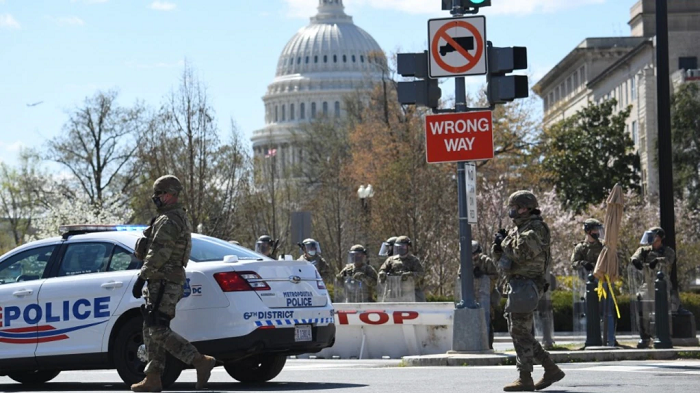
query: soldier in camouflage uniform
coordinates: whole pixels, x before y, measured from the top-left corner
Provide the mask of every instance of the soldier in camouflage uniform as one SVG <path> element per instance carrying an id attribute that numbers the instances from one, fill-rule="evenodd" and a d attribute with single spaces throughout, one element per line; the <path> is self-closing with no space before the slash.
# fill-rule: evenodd
<path id="1" fill-rule="evenodd" d="M 309 262 L 315 266 L 323 280 L 327 283 L 332 281 L 330 265 L 326 261 L 321 255 L 321 248 L 319 243 L 313 239 L 307 237 L 299 246 L 303 254 L 298 260 L 303 260 Z"/>
<path id="2" fill-rule="evenodd" d="M 264 255 L 273 259 L 277 259 L 276 250 L 278 241 L 273 241 L 269 235 L 261 235 L 257 241 L 255 247 L 256 252 Z"/>
<path id="3" fill-rule="evenodd" d="M 550 259 L 550 230 L 542 218 L 535 195 L 528 191 L 517 191 L 510 196 L 508 201 L 509 215 L 515 225 L 503 237 L 503 230 L 496 233 L 491 253 L 498 262 L 498 267 L 508 279 L 528 279 L 534 282 L 541 295 L 546 289 L 546 273 Z M 524 391 L 541 390 L 564 378 L 565 374 L 552 360 L 533 335 L 533 312 L 519 314 L 513 313 L 505 313 L 509 330 L 517 354 L 516 361 L 519 377 L 516 381 L 504 387 L 504 391 Z M 544 365 L 545 372 L 542 379 L 534 383 L 531 374 L 533 370 L 533 359 Z"/>
<path id="4" fill-rule="evenodd" d="M 422 289 L 422 280 L 425 272 L 419 260 L 411 252 L 411 239 L 407 236 L 398 236 L 394 244 L 393 255 L 386 260 L 379 270 L 379 280 L 383 283 L 386 279 L 387 275 L 400 276 L 405 280 L 412 276 L 414 280 L 415 302 L 426 302 L 425 294 Z"/>
<path id="5" fill-rule="evenodd" d="M 389 257 L 393 255 L 393 247 L 397 238 L 398 237 L 392 236 L 382 243 L 378 256 L 383 257 Z"/>
<path id="6" fill-rule="evenodd" d="M 659 227 L 654 227 L 645 232 L 640 242 L 642 246 L 638 248 L 631 258 L 631 263 L 636 269 L 642 271 L 644 276 L 644 281 L 637 293 L 638 309 L 643 311 L 642 304 L 643 300 L 649 303 L 654 300 L 655 294 L 655 285 L 654 283 L 657 278 L 657 272 L 663 272 L 669 294 L 672 286 L 670 279 L 670 273 L 676 261 L 675 251 L 670 247 L 664 245 L 663 240 L 665 236 L 665 231 Z M 640 332 L 640 338 L 637 347 L 641 349 L 649 347 L 651 339 L 651 328 L 650 313 L 655 311 L 652 309 L 638 314 L 638 324 Z M 671 307 L 671 297 L 668 295 L 669 305 Z"/>
<path id="7" fill-rule="evenodd" d="M 169 324 L 174 317 L 178 301 L 182 298 L 184 290 L 183 285 L 186 279 L 185 272 L 191 249 L 191 225 L 182 206 L 177 200 L 182 188 L 181 182 L 174 176 L 168 175 L 156 180 L 153 187 L 154 193 L 152 199 L 156 205 L 159 214 L 144 232 L 144 236 L 137 244 L 135 253 L 137 258 L 142 259 L 144 263 L 132 290 L 133 295 L 137 298 L 145 295 L 144 321 L 143 336 L 147 351 L 149 361 L 145 369 L 146 378 L 141 382 L 131 386 L 131 390 L 137 392 L 158 392 L 162 391 L 161 376 L 165 369 L 166 351 L 184 363 L 193 365 L 197 371 L 197 389 L 204 388 L 216 363 L 216 359 L 199 353 L 195 347 L 185 339 L 170 329 Z M 146 291 L 142 290 L 147 281 Z"/>
<path id="8" fill-rule="evenodd" d="M 348 278 L 361 282 L 363 287 L 366 288 L 363 292 L 364 297 L 363 301 L 368 302 L 372 302 L 375 288 L 377 284 L 378 276 L 376 271 L 367 261 L 367 251 L 365 247 L 361 245 L 354 245 L 350 250 L 348 254 L 348 263 L 336 277 L 339 280 L 344 280 Z"/>
<path id="9" fill-rule="evenodd" d="M 494 305 L 495 301 L 493 292 L 495 291 L 496 283 L 498 279 L 498 273 L 495 264 L 491 258 L 484 254 L 478 241 L 472 240 L 472 247 L 473 270 L 474 284 L 474 296 L 484 309 L 486 313 L 486 319 L 489 324 L 489 348 L 492 349 L 494 336 L 493 327 L 493 322 L 495 318 L 495 314 Z M 488 276 L 489 280 L 489 284 L 488 288 L 481 288 L 484 281 L 482 279 L 483 276 Z M 461 263 L 458 272 L 458 277 L 461 277 Z M 488 297 L 488 301 L 483 300 L 484 294 Z M 495 297 L 500 301 L 500 296 Z"/>
<path id="10" fill-rule="evenodd" d="M 595 219 L 591 218 L 584 221 L 584 231 L 586 235 L 586 240 L 575 245 L 571 258 L 572 267 L 579 271 L 585 270 L 584 280 L 587 279 L 587 275 L 593 271 L 597 262 L 598 258 L 603 248 L 603 244 L 600 240 L 603 235 L 603 224 Z"/>

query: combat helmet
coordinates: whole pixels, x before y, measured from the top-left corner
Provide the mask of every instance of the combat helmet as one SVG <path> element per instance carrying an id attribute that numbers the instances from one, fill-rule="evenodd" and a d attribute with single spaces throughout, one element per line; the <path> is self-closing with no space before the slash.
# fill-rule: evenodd
<path id="1" fill-rule="evenodd" d="M 593 218 L 589 218 L 584 221 L 584 231 L 587 232 L 596 228 L 602 228 L 603 224 L 599 221 L 598 220 Z"/>
<path id="2" fill-rule="evenodd" d="M 511 194 L 508 200 L 508 206 L 515 205 L 523 208 L 527 208 L 531 210 L 538 208 L 538 202 L 536 196 L 532 192 L 524 190 L 520 190 L 515 192 Z"/>
<path id="3" fill-rule="evenodd" d="M 182 185 L 179 179 L 172 175 L 166 175 L 159 178 L 154 182 L 153 186 L 153 190 L 154 194 L 167 193 L 178 195 L 183 189 Z"/>

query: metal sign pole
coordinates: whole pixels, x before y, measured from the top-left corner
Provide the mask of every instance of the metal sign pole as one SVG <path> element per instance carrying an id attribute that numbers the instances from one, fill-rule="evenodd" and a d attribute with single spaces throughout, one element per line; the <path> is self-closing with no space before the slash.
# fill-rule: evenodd
<path id="1" fill-rule="evenodd" d="M 471 239 L 472 241 L 471 227 L 468 221 L 468 213 L 466 189 L 466 162 L 460 161 L 457 168 L 458 186 L 458 202 L 459 222 L 462 301 L 456 305 L 454 316 L 452 352 L 488 352 L 488 337 L 485 316 L 479 304 L 475 302 Z M 456 77 L 455 82 L 455 112 L 467 112 L 466 97 L 466 86 L 464 77 Z M 452 14 L 456 17 L 462 16 L 465 12 L 459 0 L 454 0 Z"/>
<path id="2" fill-rule="evenodd" d="M 468 221 L 466 190 L 466 165 L 464 161 L 457 164 L 458 189 L 459 234 L 460 238 L 460 257 L 462 301 L 457 304 L 456 308 L 479 308 L 479 305 L 475 302 L 473 268 L 471 240 L 472 242 L 471 226 Z M 466 101 L 466 89 L 464 77 L 455 78 L 455 112 L 467 112 Z"/>

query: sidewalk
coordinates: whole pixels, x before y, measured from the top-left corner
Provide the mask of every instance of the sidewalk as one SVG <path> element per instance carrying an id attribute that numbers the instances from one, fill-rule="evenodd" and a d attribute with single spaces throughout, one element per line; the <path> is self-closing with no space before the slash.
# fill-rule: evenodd
<path id="1" fill-rule="evenodd" d="M 678 347 L 671 349 L 595 349 L 571 351 L 549 351 L 551 358 L 557 363 L 614 361 L 631 360 L 672 360 L 680 358 L 700 359 L 700 347 Z M 497 353 L 470 354 L 464 353 L 452 353 L 436 355 L 412 356 L 403 357 L 401 365 L 412 367 L 441 366 L 482 366 L 515 365 L 515 352 L 499 352 Z"/>

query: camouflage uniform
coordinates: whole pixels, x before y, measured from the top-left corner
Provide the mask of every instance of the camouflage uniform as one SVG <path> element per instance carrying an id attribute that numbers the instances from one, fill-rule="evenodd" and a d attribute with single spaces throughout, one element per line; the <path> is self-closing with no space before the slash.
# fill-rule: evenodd
<path id="1" fill-rule="evenodd" d="M 502 243 L 503 251 L 493 250 L 493 255 L 499 259 L 504 256 L 512 261 L 512 268 L 505 273 L 507 279 L 518 277 L 528 278 L 534 281 L 540 293 L 544 291 L 546 265 L 549 258 L 550 248 L 550 233 L 548 227 L 539 215 L 532 215 L 529 217 L 516 220 L 516 227 L 511 229 Z M 549 355 L 541 346 L 534 337 L 532 333 L 533 321 L 533 313 L 523 314 L 512 314 L 506 313 L 510 333 L 513 340 L 517 355 L 516 359 L 518 371 L 533 372 L 533 358 L 542 363 L 549 359 Z"/>
<path id="2" fill-rule="evenodd" d="M 595 265 L 604 246 L 602 242 L 597 240 L 591 243 L 586 241 L 576 244 L 571 257 L 571 264 L 574 269 L 584 269 L 586 264 L 590 264 Z"/>
<path id="3" fill-rule="evenodd" d="M 359 268 L 356 268 L 354 264 L 347 264 L 336 277 L 340 279 L 347 277 L 353 278 L 361 281 L 366 285 L 371 287 L 375 287 L 377 283 L 378 277 L 376 270 L 368 264 L 366 263 Z"/>
<path id="4" fill-rule="evenodd" d="M 513 278 L 524 278 L 532 280 L 535 284 L 539 293 L 543 295 L 546 282 L 546 274 L 551 257 L 550 242 L 550 231 L 540 214 L 535 196 L 531 193 L 526 191 L 518 191 L 509 197 L 509 206 L 517 205 L 516 212 L 523 208 L 528 208 L 530 212 L 525 215 L 516 215 L 513 219 L 515 226 L 509 230 L 499 245 L 495 243 L 492 247 L 492 255 L 498 260 L 500 265 L 508 259 L 511 263 L 509 269 L 502 271 L 507 281 Z M 552 361 L 548 352 L 544 350 L 533 334 L 533 311 L 528 313 L 505 313 L 509 330 L 516 352 L 516 366 L 520 374 L 520 378 L 512 384 L 505 387 L 505 391 L 512 391 L 533 390 L 526 387 L 533 386 L 532 375 L 534 359 L 545 367 L 545 376 L 534 387 L 543 388 L 563 378 L 563 373 Z"/>
<path id="5" fill-rule="evenodd" d="M 331 270 L 330 266 L 325 259 L 318 254 L 314 255 L 309 258 L 306 257 L 306 254 L 304 254 L 297 260 L 301 261 L 305 261 L 309 262 L 315 266 L 324 282 L 331 282 Z"/>
<path id="6" fill-rule="evenodd" d="M 673 310 L 673 301 L 670 295 L 672 285 L 670 280 L 670 276 L 673 265 L 676 261 L 675 251 L 671 247 L 663 246 L 655 250 L 651 245 L 639 247 L 631 258 L 631 260 L 642 264 L 644 281 L 637 291 L 636 295 L 638 301 L 655 301 L 655 281 L 657 278 L 657 272 L 663 272 L 667 287 L 667 296 L 669 307 Z M 640 321 L 640 313 L 637 314 L 638 324 L 642 341 L 649 340 L 654 333 L 651 327 L 650 312 L 654 312 L 654 310 L 644 310 L 643 317 Z"/>
<path id="7" fill-rule="evenodd" d="M 424 293 L 422 289 L 422 280 L 425 273 L 423 267 L 417 257 L 410 253 L 408 253 L 403 257 L 396 255 L 389 257 L 379 269 L 379 275 L 394 275 L 398 276 L 408 272 L 412 273 L 414 280 L 415 300 L 418 302 L 424 302 L 426 301 Z"/>
<path id="8" fill-rule="evenodd" d="M 355 280 L 359 280 L 368 290 L 366 293 L 367 297 L 366 301 L 372 301 L 374 292 L 377 285 L 378 276 L 375 269 L 367 263 L 358 268 L 357 269 L 353 263 L 346 265 L 336 277 L 338 280 L 342 280 L 346 278 L 351 278 Z"/>
<path id="9" fill-rule="evenodd" d="M 157 311 L 172 319 L 175 317 L 175 312 L 178 301 L 183 297 L 185 278 L 185 267 L 189 258 L 191 247 L 191 225 L 181 204 L 177 203 L 158 208 L 159 215 L 153 224 L 144 231 L 144 236 L 148 238 L 149 247 L 140 274 L 141 278 L 148 281 L 147 290 L 145 295 L 146 305 L 152 305 L 157 301 L 159 291 L 164 291 Z M 195 347 L 185 339 L 165 326 L 148 326 L 144 323 L 143 335 L 148 354 L 149 361 L 144 372 L 155 372 L 162 375 L 165 367 L 166 351 L 186 364 L 192 364 L 195 357 L 199 354 Z"/>

